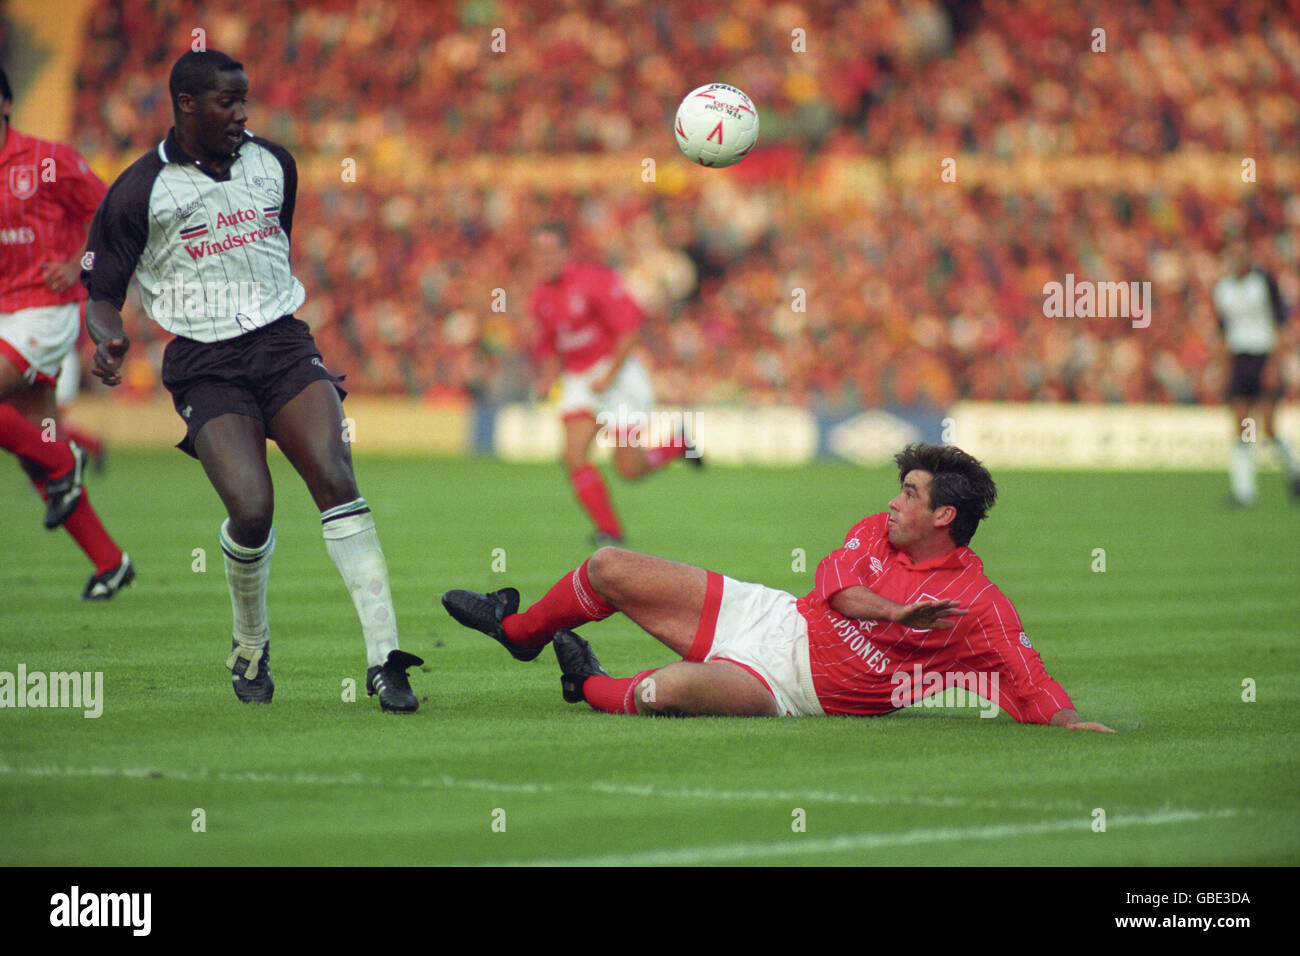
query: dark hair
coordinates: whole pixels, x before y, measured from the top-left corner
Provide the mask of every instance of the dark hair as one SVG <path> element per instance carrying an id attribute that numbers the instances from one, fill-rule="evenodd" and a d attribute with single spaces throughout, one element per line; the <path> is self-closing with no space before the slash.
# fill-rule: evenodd
<path id="1" fill-rule="evenodd" d="M 3 68 L 0 66 L 0 99 L 4 99 L 12 101 L 13 97 L 11 88 L 6 74 Z"/>
<path id="2" fill-rule="evenodd" d="M 216 88 L 218 73 L 243 69 L 243 64 L 218 50 L 185 52 L 175 63 L 169 76 L 169 89 L 174 113 L 179 110 L 179 96 L 183 94 L 194 96 Z"/>
<path id="3" fill-rule="evenodd" d="M 957 545 L 967 545 L 972 538 L 981 520 L 985 518 L 996 499 L 996 486 L 990 473 L 977 459 L 954 446 L 912 443 L 895 456 L 901 483 L 909 472 L 920 469 L 933 475 L 929 490 L 930 509 L 950 505 L 956 507 L 957 515 L 949 529 L 950 536 Z"/>

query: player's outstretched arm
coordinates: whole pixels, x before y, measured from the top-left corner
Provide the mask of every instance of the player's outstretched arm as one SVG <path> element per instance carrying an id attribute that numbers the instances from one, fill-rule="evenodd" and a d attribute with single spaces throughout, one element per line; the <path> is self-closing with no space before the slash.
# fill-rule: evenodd
<path id="1" fill-rule="evenodd" d="M 121 314 L 111 303 L 101 300 L 91 300 L 86 307 L 86 326 L 88 334 L 97 345 L 92 373 L 107 385 L 114 386 L 121 384 L 121 368 L 130 344 L 124 330 Z"/>
<path id="2" fill-rule="evenodd" d="M 960 608 L 955 600 L 924 601 L 906 605 L 900 604 L 882 596 L 862 585 L 855 585 L 839 591 L 832 596 L 829 602 L 833 610 L 846 617 L 870 619 L 902 624 L 915 628 L 949 629 L 957 623 L 950 618 L 966 615 L 968 610 Z"/>
<path id="3" fill-rule="evenodd" d="M 1078 713 L 1073 708 L 1063 708 L 1055 713 L 1049 723 L 1053 726 L 1062 726 L 1070 729 L 1087 730 L 1110 733 L 1116 733 L 1116 731 L 1098 722 L 1080 722 Z"/>

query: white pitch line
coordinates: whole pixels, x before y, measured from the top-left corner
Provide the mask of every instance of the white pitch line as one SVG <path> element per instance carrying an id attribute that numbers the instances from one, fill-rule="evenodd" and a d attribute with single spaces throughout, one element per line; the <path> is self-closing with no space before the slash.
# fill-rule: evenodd
<path id="1" fill-rule="evenodd" d="M 255 771 L 197 770 L 135 767 L 44 765 L 14 766 L 0 758 L 0 776 L 149 779 L 154 778 L 191 783 L 254 783 L 307 786 L 460 790 L 474 790 L 531 795 L 585 792 L 624 797 L 717 802 L 760 802 L 789 803 L 793 806 L 812 803 L 872 806 L 914 806 L 939 808 L 1061 810 L 1077 809 L 1076 805 L 1062 802 L 1050 803 L 1027 801 L 979 801 L 959 797 L 906 794 L 882 795 L 822 790 L 748 790 L 689 787 L 669 788 L 651 785 L 584 782 L 551 784 L 458 778 L 447 775 L 413 777 L 402 775 L 380 776 L 357 773 L 323 774 L 312 772 L 282 773 Z"/>
<path id="2" fill-rule="evenodd" d="M 474 864 L 490 866 L 643 867 L 687 866 L 746 861 L 764 858 L 850 852 L 863 852 L 885 848 L 977 840 L 993 840 L 1074 831 L 1082 834 L 1090 832 L 1091 819 L 1085 815 L 1069 819 L 1019 824 L 1012 823 L 963 827 L 925 828 L 892 833 L 845 835 L 826 838 L 807 838 L 796 834 L 780 842 L 730 844 L 586 857 L 509 861 L 491 861 Z M 1152 826 L 1191 822 L 1235 816 L 1238 811 L 1227 809 L 1218 811 L 1176 810 L 1134 816 L 1112 815 L 1108 820 L 1108 829 L 1132 826 Z"/>

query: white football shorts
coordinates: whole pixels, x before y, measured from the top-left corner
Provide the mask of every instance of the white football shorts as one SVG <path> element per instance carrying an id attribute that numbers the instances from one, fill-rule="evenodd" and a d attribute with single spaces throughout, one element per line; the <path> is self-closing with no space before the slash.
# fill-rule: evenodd
<path id="1" fill-rule="evenodd" d="M 703 660 L 727 659 L 749 667 L 767 683 L 781 716 L 820 716 L 824 713 L 814 689 L 810 666 L 807 622 L 797 609 L 797 598 L 786 592 L 722 576 L 723 588 L 712 645 Z"/>
<path id="2" fill-rule="evenodd" d="M 53 386 L 58 379 L 64 358 L 73 347 L 80 332 L 80 303 L 29 308 L 10 313 L 0 313 L 0 354 L 10 360 L 22 373 L 27 383 L 40 382 Z"/>
<path id="3" fill-rule="evenodd" d="M 635 356 L 628 356 L 609 388 L 602 392 L 596 392 L 591 384 L 605 375 L 611 366 L 611 358 L 603 359 L 584 371 L 577 373 L 565 373 L 561 380 L 562 390 L 559 408 L 563 417 L 586 411 L 599 420 L 606 419 L 612 424 L 618 424 L 621 414 L 626 422 L 628 415 L 648 414 L 653 406 L 653 389 L 649 374 L 644 365 Z"/>

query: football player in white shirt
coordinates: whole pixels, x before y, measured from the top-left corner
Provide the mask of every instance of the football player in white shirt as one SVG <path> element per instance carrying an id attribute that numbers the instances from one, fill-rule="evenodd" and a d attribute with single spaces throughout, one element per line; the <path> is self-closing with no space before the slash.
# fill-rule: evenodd
<path id="1" fill-rule="evenodd" d="M 1284 464 L 1287 482 L 1293 497 L 1300 497 L 1300 469 L 1294 449 L 1275 429 L 1275 410 L 1282 391 L 1276 353 L 1286 313 L 1275 278 L 1262 268 L 1253 268 L 1246 244 L 1238 240 L 1230 244 L 1225 254 L 1227 274 L 1214 286 L 1213 301 L 1231 360 L 1230 379 L 1227 396 L 1238 441 L 1232 451 L 1229 466 L 1232 501 L 1241 508 L 1253 505 L 1256 499 L 1254 445 L 1260 425 L 1266 439 L 1273 442 Z"/>

